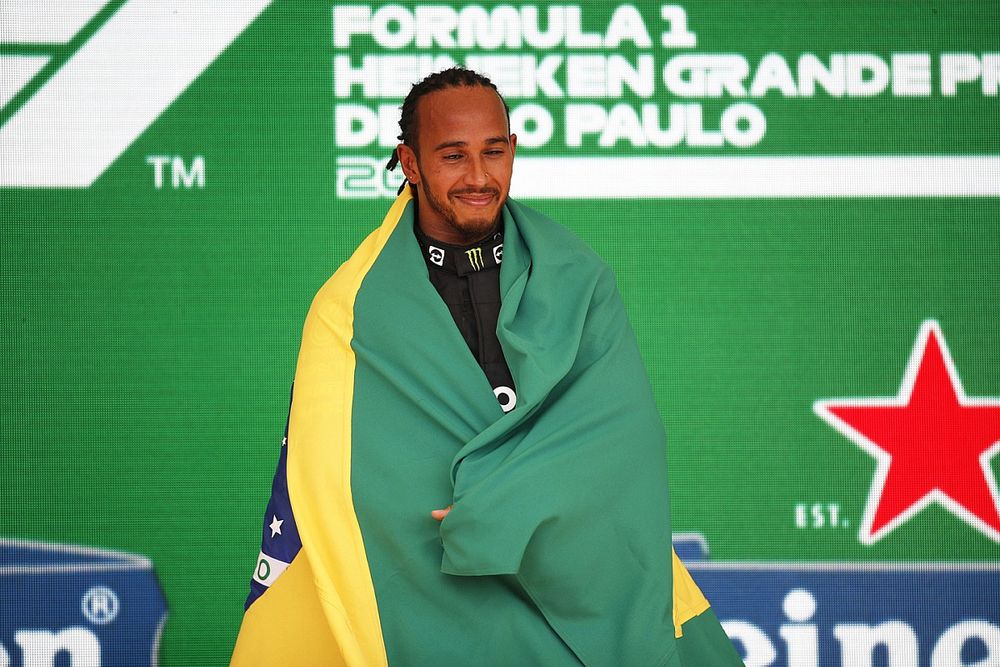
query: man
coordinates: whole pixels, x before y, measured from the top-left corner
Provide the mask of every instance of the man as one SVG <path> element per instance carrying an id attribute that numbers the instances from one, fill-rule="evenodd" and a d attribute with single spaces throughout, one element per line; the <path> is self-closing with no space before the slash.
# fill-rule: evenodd
<path id="1" fill-rule="evenodd" d="M 286 436 L 265 521 L 264 543 L 232 664 L 403 665 L 741 665 L 704 598 L 671 550 L 663 429 L 611 271 L 582 242 L 542 215 L 507 199 L 516 147 L 505 103 L 487 78 L 457 67 L 433 75 L 416 85 L 403 104 L 401 142 L 394 154 L 409 181 L 379 227 L 318 293 L 305 324 Z"/>

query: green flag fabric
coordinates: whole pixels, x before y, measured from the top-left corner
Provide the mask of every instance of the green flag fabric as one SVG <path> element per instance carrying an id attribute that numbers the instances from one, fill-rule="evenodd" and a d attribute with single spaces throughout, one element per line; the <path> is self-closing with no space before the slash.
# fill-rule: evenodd
<path id="1" fill-rule="evenodd" d="M 319 293 L 307 319 L 297 372 L 288 439 L 289 492 L 303 547 L 293 562 L 307 558 L 323 606 L 346 665 L 384 659 L 390 664 L 739 665 L 740 661 L 697 587 L 672 552 L 664 432 L 612 271 L 583 242 L 539 213 L 511 201 L 506 205 L 498 335 L 517 387 L 517 406 L 506 415 L 432 284 L 413 234 L 413 203 L 404 191 L 381 226 Z M 249 608 L 233 663 L 259 664 L 251 617 L 273 614 L 277 621 L 255 620 L 268 637 L 296 625 L 293 612 L 276 606 L 280 578 Z M 344 431 L 328 425 L 349 418 L 349 442 L 326 439 Z M 359 639 L 357 628 L 377 618 L 378 632 Z M 430 509 L 454 505 L 441 524 L 430 517 Z M 357 589 L 357 579 L 368 576 L 368 593 Z M 352 374 L 338 389 L 336 371 Z M 350 404 L 337 418 L 335 403 Z M 338 354 L 350 362 L 330 365 Z"/>

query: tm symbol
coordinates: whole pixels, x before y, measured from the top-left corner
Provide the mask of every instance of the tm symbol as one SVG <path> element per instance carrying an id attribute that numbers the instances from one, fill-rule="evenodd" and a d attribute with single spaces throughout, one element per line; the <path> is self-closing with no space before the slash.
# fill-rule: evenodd
<path id="1" fill-rule="evenodd" d="M 195 187 L 202 189 L 205 187 L 205 158 L 200 155 L 194 156 L 188 165 L 181 156 L 159 155 L 148 155 L 145 162 L 153 167 L 153 184 L 156 189 L 163 189 L 166 169 L 169 164 L 170 180 L 173 189 L 191 189 Z"/>

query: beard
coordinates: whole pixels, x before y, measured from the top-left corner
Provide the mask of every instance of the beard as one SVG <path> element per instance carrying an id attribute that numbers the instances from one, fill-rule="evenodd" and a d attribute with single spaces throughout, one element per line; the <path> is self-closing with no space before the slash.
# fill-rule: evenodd
<path id="1" fill-rule="evenodd" d="M 500 192 L 494 188 L 483 188 L 479 189 L 471 188 L 456 189 L 448 192 L 448 198 L 459 195 L 470 194 L 491 194 L 499 200 L 500 206 L 494 215 L 484 211 L 482 215 L 467 216 L 460 218 L 454 206 L 448 201 L 443 201 L 434 196 L 429 188 L 421 188 L 421 193 L 426 199 L 427 203 L 465 243 L 474 243 L 489 235 L 497 226 L 505 199 L 500 200 Z"/>

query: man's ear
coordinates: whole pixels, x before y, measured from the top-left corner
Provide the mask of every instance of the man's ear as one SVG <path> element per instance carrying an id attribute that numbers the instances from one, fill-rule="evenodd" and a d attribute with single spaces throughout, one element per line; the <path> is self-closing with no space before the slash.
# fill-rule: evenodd
<path id="1" fill-rule="evenodd" d="M 511 150 L 512 155 L 516 154 L 516 148 L 517 138 L 516 134 L 512 133 L 509 138 L 509 143 Z"/>
<path id="2" fill-rule="evenodd" d="M 413 184 L 419 184 L 420 180 L 420 175 L 417 166 L 417 159 L 414 151 L 410 146 L 403 144 L 398 144 L 396 149 L 399 162 L 408 181 Z"/>

